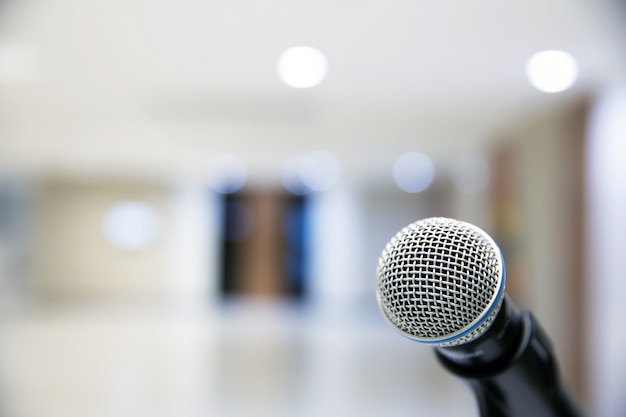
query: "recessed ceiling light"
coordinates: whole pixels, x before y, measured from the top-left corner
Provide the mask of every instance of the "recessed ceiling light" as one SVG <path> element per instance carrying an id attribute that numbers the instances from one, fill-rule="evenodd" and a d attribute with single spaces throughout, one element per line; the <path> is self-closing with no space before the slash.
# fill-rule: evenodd
<path id="1" fill-rule="evenodd" d="M 309 88 L 317 85 L 325 78 L 327 71 L 327 60 L 323 53 L 316 48 L 303 46 L 289 48 L 280 55 L 277 64 L 277 69 L 280 77 L 286 84 L 295 88 Z"/>
<path id="2" fill-rule="evenodd" d="M 554 93 L 564 91 L 571 87 L 578 77 L 578 65 L 575 59 L 567 52 L 556 50 L 546 50 L 535 54 L 531 56 L 526 65 L 526 73 L 529 80 L 532 85 L 539 90 L 548 93 Z"/>

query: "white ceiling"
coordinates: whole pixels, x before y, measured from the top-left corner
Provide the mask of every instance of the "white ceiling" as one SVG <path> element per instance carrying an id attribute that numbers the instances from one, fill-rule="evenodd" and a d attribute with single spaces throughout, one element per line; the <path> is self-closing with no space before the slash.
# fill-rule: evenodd
<path id="1" fill-rule="evenodd" d="M 253 167 L 268 172 L 289 155 L 323 148 L 335 152 L 346 166 L 362 170 L 382 169 L 400 151 L 421 150 L 435 155 L 476 148 L 528 112 L 553 107 L 582 94 L 594 91 L 621 78 L 620 38 L 611 3 L 600 3 L 589 0 L 455 0 L 315 0 L 232 1 L 181 0 L 13 0 L 5 3 L 0 47 L 22 48 L 26 57 L 21 76 L 0 82 L 0 153 L 4 165 L 17 170 L 114 171 L 137 169 L 172 173 L 197 170 L 216 152 L 227 150 L 241 154 Z M 550 96 L 533 90 L 526 81 L 523 67 L 528 56 L 542 49 L 566 49 L 578 59 L 581 71 L 579 83 L 569 92 Z M 284 49 L 298 45 L 315 46 L 325 53 L 329 62 L 329 76 L 319 87 L 297 91 L 283 84 L 276 74 L 275 61 Z"/>

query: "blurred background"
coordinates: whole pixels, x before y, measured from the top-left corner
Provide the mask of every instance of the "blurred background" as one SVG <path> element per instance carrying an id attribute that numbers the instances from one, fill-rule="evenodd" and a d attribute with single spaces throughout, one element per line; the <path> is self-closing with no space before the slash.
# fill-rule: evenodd
<path id="1" fill-rule="evenodd" d="M 613 0 L 413 1 L 347 0 L 329 1 L 211 2 L 196 0 L 5 0 L 0 3 L 0 415 L 9 417 L 242 416 L 478 416 L 472 394 L 438 365 L 431 349 L 400 337 L 381 317 L 375 301 L 376 264 L 384 245 L 401 227 L 426 216 L 448 216 L 474 223 L 491 234 L 505 251 L 508 292 L 520 307 L 531 308 L 553 340 L 566 385 L 593 417 L 626 416 L 622 387 L 626 384 L 625 290 L 626 204 L 626 7 Z"/>

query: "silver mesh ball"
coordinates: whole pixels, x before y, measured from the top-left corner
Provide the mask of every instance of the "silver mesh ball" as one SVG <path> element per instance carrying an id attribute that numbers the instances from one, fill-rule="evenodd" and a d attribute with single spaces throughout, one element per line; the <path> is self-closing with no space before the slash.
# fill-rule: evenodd
<path id="1" fill-rule="evenodd" d="M 380 307 L 387 319 L 404 335 L 416 340 L 441 346 L 465 343 L 481 334 L 487 329 L 498 311 L 502 300 L 504 285 L 504 266 L 500 250 L 490 236 L 477 227 L 468 223 L 446 218 L 427 218 L 407 226 L 392 238 L 383 251 L 379 260 L 377 294 Z"/>

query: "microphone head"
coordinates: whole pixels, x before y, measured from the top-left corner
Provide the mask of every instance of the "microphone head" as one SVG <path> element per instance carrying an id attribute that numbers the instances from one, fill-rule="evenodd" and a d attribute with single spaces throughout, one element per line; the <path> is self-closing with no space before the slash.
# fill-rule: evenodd
<path id="1" fill-rule="evenodd" d="M 476 338 L 487 330 L 500 308 L 504 294 L 505 280 L 505 267 L 500 249 L 489 235 L 474 225 L 453 219 L 437 217 L 420 220 L 405 227 L 392 238 L 383 251 L 378 264 L 377 299 L 384 316 L 400 333 L 413 340 L 437 346 L 451 346 L 466 343 Z"/>

